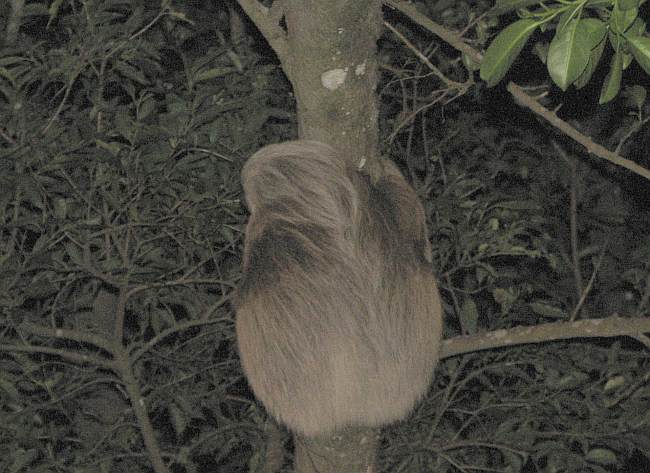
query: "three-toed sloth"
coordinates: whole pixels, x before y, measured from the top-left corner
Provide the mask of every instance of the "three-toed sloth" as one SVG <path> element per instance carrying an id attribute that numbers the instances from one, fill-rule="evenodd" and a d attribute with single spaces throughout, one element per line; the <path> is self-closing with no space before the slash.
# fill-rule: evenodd
<path id="1" fill-rule="evenodd" d="M 431 269 L 424 210 L 415 193 L 392 162 L 384 164 L 384 174 L 375 182 L 355 169 L 352 163 L 326 144 L 313 141 L 292 141 L 265 147 L 252 156 L 242 170 L 243 188 L 251 215 L 246 230 L 243 263 L 244 275 L 235 300 L 238 345 L 243 368 L 255 395 L 274 417 L 296 432 L 308 436 L 327 434 L 346 426 L 379 426 L 404 418 L 427 389 L 439 357 L 442 309 L 436 282 Z"/>

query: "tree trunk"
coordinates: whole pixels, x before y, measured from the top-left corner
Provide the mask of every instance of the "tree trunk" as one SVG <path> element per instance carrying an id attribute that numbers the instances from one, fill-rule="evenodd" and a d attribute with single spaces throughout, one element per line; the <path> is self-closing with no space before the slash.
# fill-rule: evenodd
<path id="1" fill-rule="evenodd" d="M 378 72 L 376 50 L 381 28 L 381 2 L 377 0 L 291 0 L 277 1 L 268 9 L 255 0 L 238 0 L 241 7 L 261 31 L 280 59 L 283 69 L 291 82 L 297 102 L 298 133 L 300 138 L 322 141 L 335 147 L 339 152 L 372 175 L 376 174 L 378 149 L 378 106 L 375 93 Z M 308 439 L 295 436 L 295 470 L 300 473 L 369 473 L 374 471 L 375 452 L 379 436 L 378 429 L 345 429 L 332 435 Z"/>
<path id="2" fill-rule="evenodd" d="M 309 439 L 295 435 L 295 470 L 299 473 L 375 473 L 376 469 L 374 465 L 377 445 L 379 440 L 379 429 L 344 429 L 332 435 Z"/>
<path id="3" fill-rule="evenodd" d="M 334 145 L 344 155 L 357 160 L 365 159 L 372 160 L 377 155 L 378 117 L 375 89 L 377 80 L 377 66 L 376 45 L 381 29 L 381 16 L 380 3 L 374 0 L 337 0 L 333 1 L 311 0 L 287 0 L 286 18 L 289 56 L 283 65 L 293 87 L 298 107 L 299 134 L 301 138 L 314 139 Z"/>

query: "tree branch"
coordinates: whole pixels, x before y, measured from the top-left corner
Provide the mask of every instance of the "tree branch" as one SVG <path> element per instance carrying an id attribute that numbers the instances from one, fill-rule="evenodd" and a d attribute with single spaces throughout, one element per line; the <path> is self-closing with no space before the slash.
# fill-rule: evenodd
<path id="1" fill-rule="evenodd" d="M 109 353 L 113 353 L 113 345 L 106 339 L 98 335 L 92 334 L 79 330 L 74 330 L 58 328 L 51 328 L 28 322 L 24 322 L 17 326 L 18 332 L 23 332 L 39 336 L 52 338 L 67 339 L 90 344 L 102 349 Z"/>
<path id="2" fill-rule="evenodd" d="M 433 33 L 448 44 L 460 52 L 465 54 L 471 58 L 474 62 L 479 63 L 482 61 L 482 54 L 477 51 L 466 43 L 464 41 L 460 35 L 438 24 L 419 12 L 414 4 L 409 2 L 398 0 L 383 0 L 383 4 L 388 7 L 399 11 L 420 26 Z"/>
<path id="3" fill-rule="evenodd" d="M 650 170 L 620 156 L 595 142 L 589 137 L 583 134 L 566 122 L 558 117 L 555 113 L 542 106 L 538 101 L 531 97 L 520 87 L 511 81 L 507 86 L 507 90 L 513 95 L 518 104 L 529 109 L 546 120 L 552 125 L 577 142 L 585 147 L 588 153 L 595 155 L 627 169 L 649 180 L 650 180 Z"/>
<path id="4" fill-rule="evenodd" d="M 81 353 L 75 353 L 68 350 L 32 345 L 20 345 L 0 344 L 0 352 L 12 352 L 16 353 L 20 352 L 25 353 L 40 353 L 58 356 L 69 361 L 80 364 L 88 364 L 108 369 L 113 369 L 112 361 L 95 356 Z"/>
<path id="5" fill-rule="evenodd" d="M 588 153 L 598 156 L 650 180 L 650 170 L 620 156 L 595 142 L 589 137 L 581 133 L 555 114 L 544 107 L 528 95 L 518 86 L 511 81 L 506 88 L 519 104 L 528 108 L 533 112 L 543 118 L 566 135 L 585 147 Z M 461 53 L 465 54 L 479 64 L 482 60 L 482 55 L 463 40 L 462 36 L 436 23 L 418 11 L 414 4 L 399 0 L 383 0 L 383 4 L 388 7 L 397 10 L 414 22 L 434 34 Z"/>
<path id="6" fill-rule="evenodd" d="M 441 359 L 467 353 L 502 347 L 506 347 L 519 345 L 577 338 L 591 338 L 628 336 L 638 340 L 642 337 L 644 332 L 650 332 L 650 317 L 626 318 L 613 316 L 608 318 L 583 320 L 575 322 L 557 322 L 533 326 L 524 326 L 487 332 L 479 335 L 454 337 L 443 341 L 441 352 Z"/>
<path id="7" fill-rule="evenodd" d="M 240 6 L 261 32 L 280 60 L 281 63 L 286 63 L 288 52 L 288 48 L 285 31 L 280 27 L 280 21 L 284 16 L 284 9 L 281 0 L 274 0 L 272 7 L 268 8 L 256 0 L 237 0 Z"/>

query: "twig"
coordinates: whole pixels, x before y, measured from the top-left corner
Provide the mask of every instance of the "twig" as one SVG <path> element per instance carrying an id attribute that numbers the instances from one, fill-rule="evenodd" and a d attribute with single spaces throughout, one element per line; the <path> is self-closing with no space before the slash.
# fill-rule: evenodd
<path id="1" fill-rule="evenodd" d="M 594 281 L 603 259 L 604 254 L 607 247 L 607 241 L 603 246 L 600 253 L 598 260 L 593 270 L 589 280 L 587 286 L 584 290 L 580 296 L 579 300 L 571 315 L 569 319 L 570 321 L 574 321 L 578 314 L 585 301 L 593 286 Z"/>
<path id="2" fill-rule="evenodd" d="M 507 90 L 511 93 L 519 104 L 526 107 L 546 120 L 553 126 L 558 129 L 578 143 L 584 146 L 588 153 L 595 155 L 617 165 L 625 168 L 649 180 L 650 180 L 650 169 L 647 169 L 610 151 L 606 148 L 594 142 L 590 137 L 586 136 L 560 118 L 553 112 L 543 106 L 530 96 L 520 87 L 511 81 L 507 86 Z"/>

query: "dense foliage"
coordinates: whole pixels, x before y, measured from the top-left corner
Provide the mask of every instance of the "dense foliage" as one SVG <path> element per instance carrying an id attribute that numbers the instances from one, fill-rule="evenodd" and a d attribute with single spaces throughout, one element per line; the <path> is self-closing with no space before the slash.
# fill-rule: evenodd
<path id="1" fill-rule="evenodd" d="M 192 2 L 91 0 L 26 3 L 17 34 L 0 48 L 0 471 L 151 471 L 146 431 L 131 407 L 136 402 L 127 375 L 135 376 L 164 459 L 178 472 L 253 471 L 264 456 L 264 412 L 255 403 L 242 376 L 233 343 L 233 315 L 229 300 L 239 276 L 241 236 L 246 213 L 240 199 L 239 172 L 244 159 L 262 144 L 295 136 L 294 102 L 280 68 L 252 26 L 233 18 L 229 3 L 196 0 Z M 446 337 L 570 318 L 578 306 L 580 317 L 647 316 L 650 309 L 650 240 L 647 235 L 648 209 L 624 173 L 580 159 L 579 152 L 536 122 L 496 111 L 495 98 L 478 93 L 436 109 L 422 105 L 437 83 L 425 75 L 399 44 L 387 39 L 381 46 L 387 73 L 380 85 L 384 144 L 420 190 L 430 216 L 434 255 L 446 306 Z M 623 471 L 650 452 L 648 353 L 629 341 L 602 340 L 590 343 L 566 342 L 467 355 L 442 363 L 431 394 L 408 421 L 390 429 L 381 455 L 386 471 L 459 471 L 482 468 L 512 471 Z M 11 31 L 10 4 L 0 4 L 1 31 Z M 131 370 L 115 364 L 127 352 Z M 462 65 L 450 60 L 445 70 L 451 74 Z M 391 76 L 398 67 L 408 79 Z M 420 113 L 406 114 L 405 103 Z"/>

